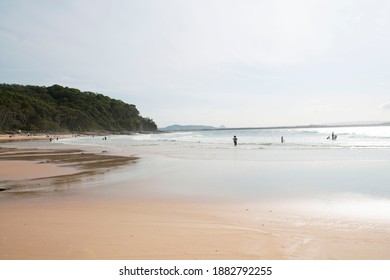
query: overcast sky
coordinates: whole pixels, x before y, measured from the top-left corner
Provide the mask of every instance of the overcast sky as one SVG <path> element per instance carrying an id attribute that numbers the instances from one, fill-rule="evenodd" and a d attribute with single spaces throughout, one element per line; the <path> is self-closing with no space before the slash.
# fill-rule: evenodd
<path id="1" fill-rule="evenodd" d="M 101 93 L 136 105 L 143 116 L 153 118 L 160 128 L 172 124 L 198 124 L 233 127 L 289 125 L 360 121 L 390 121 L 390 0 L 297 0 L 197 0 L 81 1 L 42 1 L 0 0 L 0 83 L 11 83 L 49 86 L 55 84 Z"/>

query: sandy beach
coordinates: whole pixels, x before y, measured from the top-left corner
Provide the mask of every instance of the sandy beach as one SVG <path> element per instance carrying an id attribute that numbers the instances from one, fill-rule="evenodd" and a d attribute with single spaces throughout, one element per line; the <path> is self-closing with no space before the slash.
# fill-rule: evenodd
<path id="1" fill-rule="evenodd" d="M 307 218 L 286 216 L 285 212 L 272 211 L 265 207 L 256 208 L 249 205 L 209 205 L 188 202 L 184 203 L 165 201 L 143 201 L 84 199 L 70 198 L 62 199 L 58 198 L 40 199 L 1 203 L 0 209 L 2 238 L 0 239 L 1 259 L 388 259 L 390 236 L 387 228 L 379 225 L 375 226 L 348 222 L 320 220 L 314 221 Z"/>
<path id="2" fill-rule="evenodd" d="M 323 215 L 311 210 L 297 207 L 303 205 L 302 201 L 284 198 L 264 199 L 259 201 L 223 199 L 193 195 L 169 194 L 168 185 L 196 187 L 194 167 L 200 164 L 194 160 L 183 159 L 174 161 L 160 156 L 151 156 L 141 160 L 131 155 L 121 156 L 105 153 L 93 153 L 75 149 L 32 149 L 3 147 L 0 151 L 0 220 L 0 259 L 199 259 L 390 259 L 390 234 L 388 219 L 363 219 L 350 216 Z M 204 163 L 206 169 L 215 164 L 213 160 Z M 204 174 L 210 184 L 218 184 L 223 181 L 213 181 Z M 157 172 L 152 169 L 158 163 Z M 155 192 L 153 188 L 158 188 L 161 192 Z"/>
<path id="3" fill-rule="evenodd" d="M 39 202 L 7 203 L 1 205 L 2 220 L 1 259 L 373 259 L 388 258 L 388 249 L 380 244 L 389 241 L 389 233 L 385 230 L 380 228 L 371 228 L 364 232 L 360 226 L 350 224 L 338 225 L 333 228 L 328 225 L 306 220 L 295 221 L 264 209 L 250 209 L 237 206 L 216 205 L 212 207 L 191 203 L 136 201 L 120 201 L 68 200 Z"/>
<path id="4" fill-rule="evenodd" d="M 68 185 L 75 183 L 81 180 L 85 177 L 91 176 L 108 171 L 130 161 L 134 161 L 137 158 L 131 157 L 113 156 L 105 153 L 105 151 L 99 154 L 86 152 L 76 149 L 28 149 L 0 148 L 0 190 L 6 191 L 10 190 L 13 193 L 23 192 L 27 193 L 34 192 L 52 191 L 64 188 Z"/>
<path id="5" fill-rule="evenodd" d="M 41 140 L 45 140 L 50 141 L 50 139 L 55 139 L 55 140 L 74 137 L 76 135 L 72 134 L 58 134 L 60 133 L 52 134 L 47 134 L 39 133 L 35 134 L 25 133 L 18 133 L 16 134 L 0 134 L 0 143 L 16 141 L 26 141 Z"/>

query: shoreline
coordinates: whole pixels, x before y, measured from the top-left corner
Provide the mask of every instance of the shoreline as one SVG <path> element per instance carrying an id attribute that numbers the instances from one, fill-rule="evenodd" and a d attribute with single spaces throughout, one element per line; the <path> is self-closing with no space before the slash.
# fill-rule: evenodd
<path id="1" fill-rule="evenodd" d="M 152 134 L 165 133 L 164 131 L 160 131 L 137 131 L 124 133 L 122 132 L 110 132 L 94 131 L 79 133 L 72 133 L 68 132 L 60 133 L 62 132 L 47 133 L 43 133 L 39 132 L 35 133 L 0 133 L 0 144 L 3 143 L 22 141 L 40 141 L 46 140 L 50 141 L 72 138 L 80 137 L 95 136 L 100 137 L 98 136 L 121 135 L 129 135 L 137 133 L 138 134 Z"/>
<path id="2" fill-rule="evenodd" d="M 17 141 L 31 141 L 46 140 L 50 141 L 50 139 L 62 139 L 75 137 L 75 136 L 79 134 L 63 133 L 18 133 L 14 134 L 0 134 L 0 143 L 14 142 Z"/>
<path id="3" fill-rule="evenodd" d="M 65 149 L 57 147 L 50 149 L 26 149 L 0 148 L 0 167 L 7 176 L 7 184 L 16 185 L 10 190 L 0 192 L 0 230 L 2 234 L 0 241 L 0 259 L 169 259 L 203 260 L 222 259 L 315 259 L 390 259 L 390 232 L 387 221 L 363 220 L 352 217 L 314 215 L 312 206 L 297 212 L 297 207 L 303 203 L 298 200 L 290 199 L 291 207 L 282 200 L 265 199 L 259 202 L 239 200 L 217 200 L 213 196 L 207 200 L 194 196 L 171 195 L 163 190 L 160 194 L 149 187 L 166 181 L 162 188 L 181 183 L 191 187 L 190 178 L 176 179 L 191 174 L 179 172 L 194 168 L 199 161 L 175 159 L 174 164 L 163 157 L 158 158 L 156 170 L 150 170 L 147 163 L 156 164 L 156 157 L 151 155 L 143 164 L 138 163 L 135 157 L 124 157 L 83 151 L 76 149 Z M 90 188 L 84 187 L 91 179 L 94 185 Z M 27 172 L 33 167 L 40 167 L 38 171 Z M 181 169 L 176 168 L 184 162 L 188 164 Z M 171 175 L 164 177 L 164 173 L 173 171 Z M 167 170 L 160 170 L 160 166 L 166 166 Z"/>

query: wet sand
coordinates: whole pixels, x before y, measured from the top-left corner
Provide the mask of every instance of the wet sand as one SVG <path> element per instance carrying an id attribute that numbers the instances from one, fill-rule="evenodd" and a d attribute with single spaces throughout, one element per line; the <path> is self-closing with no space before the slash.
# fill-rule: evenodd
<path id="1" fill-rule="evenodd" d="M 84 152 L 79 150 L 42 150 L 0 149 L 0 161 L 2 173 L 1 186 L 7 190 L 0 192 L 0 259 L 390 259 L 390 230 L 387 222 L 361 220 L 348 217 L 343 218 L 332 216 L 326 217 L 314 216 L 310 211 L 304 212 L 294 211 L 282 200 L 264 200 L 258 203 L 241 201 L 221 201 L 210 199 L 156 195 L 139 195 L 135 190 L 142 190 L 150 185 L 158 184 L 162 175 L 154 174 L 152 179 L 144 176 L 122 181 L 118 186 L 109 178 L 122 178 L 124 173 L 146 172 L 138 168 L 134 158 Z M 93 188 L 82 188 L 91 178 L 94 182 Z"/>
<path id="2" fill-rule="evenodd" d="M 0 259 L 389 259 L 390 233 L 386 227 L 349 221 L 315 220 L 303 217 L 294 217 L 283 211 L 274 210 L 270 207 L 252 207 L 248 205 L 203 204 L 190 202 L 165 201 L 107 200 L 86 198 L 80 199 L 68 196 L 67 198 L 35 199 L 1 203 L 0 210 L 1 226 Z"/>
<path id="3" fill-rule="evenodd" d="M 37 191 L 37 192 L 58 190 L 75 183 L 79 182 L 86 177 L 90 177 L 100 173 L 104 173 L 110 170 L 136 160 L 136 157 L 110 155 L 103 152 L 101 154 L 86 152 L 76 149 L 28 149 L 0 148 L 0 191 L 6 191 L 12 193 Z"/>

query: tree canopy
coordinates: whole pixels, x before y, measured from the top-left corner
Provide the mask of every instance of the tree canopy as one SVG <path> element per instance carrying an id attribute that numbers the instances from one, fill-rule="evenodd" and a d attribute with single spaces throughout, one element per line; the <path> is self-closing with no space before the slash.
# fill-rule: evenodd
<path id="1" fill-rule="evenodd" d="M 82 92 L 77 89 L 54 85 L 49 87 L 0 84 L 0 131 L 17 131 L 19 130 L 32 132 L 37 131 L 75 131 L 79 132 L 96 131 L 121 132 L 148 131 L 153 131 L 157 130 L 157 126 L 152 119 L 142 117 L 137 109 L 135 105 L 125 103 L 97 93 L 89 92 Z"/>

